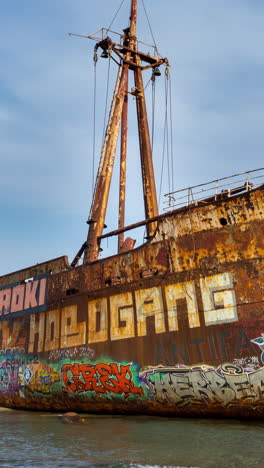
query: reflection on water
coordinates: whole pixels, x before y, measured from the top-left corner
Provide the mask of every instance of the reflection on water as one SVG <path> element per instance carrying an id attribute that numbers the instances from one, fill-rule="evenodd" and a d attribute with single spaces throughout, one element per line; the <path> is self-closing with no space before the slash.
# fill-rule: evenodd
<path id="1" fill-rule="evenodd" d="M 140 465 L 216 468 L 263 468 L 264 464 L 263 432 L 264 422 L 241 422 L 237 421 L 172 419 L 140 416 L 106 416 L 84 415 L 84 423 L 66 424 L 55 414 L 34 413 L 13 411 L 2 411 L 0 415 L 1 442 L 0 443 L 0 467 L 90 467 L 94 466 L 120 468 L 127 467 L 136 468 Z"/>

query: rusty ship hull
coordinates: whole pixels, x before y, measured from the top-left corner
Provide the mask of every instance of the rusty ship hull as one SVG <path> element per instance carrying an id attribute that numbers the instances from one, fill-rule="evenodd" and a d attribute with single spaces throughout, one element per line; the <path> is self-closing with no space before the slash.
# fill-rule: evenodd
<path id="1" fill-rule="evenodd" d="M 0 277 L 1 346 L 0 363 L 0 405 L 15 408 L 54 411 L 79 411 L 109 413 L 137 413 L 179 416 L 213 416 L 264 419 L 264 190 L 262 186 L 257 189 L 223 200 L 207 201 L 204 205 L 184 207 L 158 217 L 155 236 L 141 247 L 107 258 L 72 268 L 64 256 L 5 276 Z"/>

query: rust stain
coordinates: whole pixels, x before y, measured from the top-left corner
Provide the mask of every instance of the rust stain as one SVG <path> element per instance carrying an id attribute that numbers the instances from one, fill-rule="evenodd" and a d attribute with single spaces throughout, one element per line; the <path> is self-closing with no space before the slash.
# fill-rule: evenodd
<path id="1" fill-rule="evenodd" d="M 162 247 L 163 248 L 160 248 L 158 253 L 156 257 L 156 260 L 159 265 L 163 266 L 168 269 L 169 267 L 169 256 L 167 251 L 166 248 Z"/>

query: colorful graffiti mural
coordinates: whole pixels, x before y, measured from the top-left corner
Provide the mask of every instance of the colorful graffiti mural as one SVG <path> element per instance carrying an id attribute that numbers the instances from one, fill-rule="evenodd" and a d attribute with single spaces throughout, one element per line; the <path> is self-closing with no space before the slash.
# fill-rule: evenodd
<path id="1" fill-rule="evenodd" d="M 136 386 L 133 380 L 133 366 L 131 364 L 127 365 L 113 363 L 84 364 L 70 364 L 68 363 L 63 365 L 61 370 L 65 387 L 69 391 L 81 393 L 82 392 L 92 391 L 100 394 L 105 393 L 119 395 L 126 397 L 133 395 L 145 395 L 142 386 Z"/>
<path id="2" fill-rule="evenodd" d="M 226 363 L 216 368 L 209 366 L 188 366 L 164 367 L 162 366 L 148 369 L 141 374 L 141 380 L 147 389 L 151 399 L 160 403 L 167 401 L 175 405 L 200 404 L 209 404 L 220 403 L 225 405 L 241 400 L 254 401 L 264 397 L 264 368 L 260 368 L 256 370 L 249 369 L 245 370 L 241 367 L 230 363 Z"/>
<path id="3" fill-rule="evenodd" d="M 25 384 L 31 392 L 38 392 L 43 394 L 47 394 L 51 392 L 53 387 L 55 383 L 60 382 L 60 373 L 55 371 L 52 366 L 48 365 L 44 365 L 38 360 L 37 360 L 26 367 L 23 375 L 24 377 Z"/>
<path id="4" fill-rule="evenodd" d="M 118 399 L 135 401 L 140 409 L 140 402 L 158 405 L 162 409 L 164 405 L 177 408 L 187 407 L 189 405 L 205 408 L 220 405 L 224 407 L 247 404 L 253 405 L 264 401 L 264 367 L 257 367 L 257 356 L 245 358 L 241 365 L 234 363 L 225 363 L 216 367 L 205 365 L 188 366 L 184 365 L 149 367 L 141 370 L 137 364 L 124 362 L 120 363 L 111 361 L 107 358 L 91 362 L 85 357 L 79 360 L 73 360 L 66 358 L 58 362 L 48 362 L 43 359 L 23 354 L 17 355 L 11 355 L 0 358 L 0 397 L 5 395 L 23 402 L 29 398 L 39 402 L 43 398 L 50 401 L 51 407 L 54 393 L 61 397 L 62 403 L 81 394 L 89 407 L 89 399 L 95 397 L 103 405 L 106 400 L 113 401 Z"/>
<path id="5" fill-rule="evenodd" d="M 6 358 L 1 362 L 0 369 L 0 391 L 10 391 L 11 393 L 15 392 L 19 390 L 19 385 L 21 382 L 21 371 L 20 360 L 17 358 Z"/>
<path id="6" fill-rule="evenodd" d="M 67 358 L 57 363 L 47 363 L 44 359 L 29 358 L 29 356 L 11 356 L 7 359 L 3 359 L 0 365 L 0 393 L 4 392 L 12 395 L 19 394 L 22 399 L 30 392 L 32 394 L 40 394 L 47 397 L 54 392 L 66 392 L 71 394 L 78 393 L 92 392 L 96 395 L 113 396 L 123 397 L 125 400 L 129 397 L 140 397 L 145 395 L 143 387 L 139 384 L 139 373 L 137 364 L 128 363 L 103 362 L 84 362 L 85 358 L 78 362 L 71 361 Z"/>
<path id="7" fill-rule="evenodd" d="M 38 392 L 44 394 L 50 393 L 53 389 L 54 384 L 60 381 L 60 374 L 54 370 L 52 366 L 46 364 L 42 364 L 39 360 L 33 358 L 28 362 L 28 357 L 23 359 L 21 356 L 15 356 L 2 361 L 0 367 L 0 392 L 6 392 L 11 395 L 18 394 L 23 397 L 25 391 Z"/>

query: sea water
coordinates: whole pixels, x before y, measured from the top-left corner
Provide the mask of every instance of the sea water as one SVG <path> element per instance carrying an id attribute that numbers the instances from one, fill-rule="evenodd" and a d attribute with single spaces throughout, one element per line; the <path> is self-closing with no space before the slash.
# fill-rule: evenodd
<path id="1" fill-rule="evenodd" d="M 171 466 L 176 467 L 227 468 L 264 468 L 264 422 L 249 422 L 197 419 L 162 418 L 141 416 L 120 416 L 82 415 L 83 421 L 79 423 L 65 423 L 58 414 L 36 413 L 4 410 L 0 412 L 0 467 L 48 467 L 72 467 L 133 468 Z"/>

